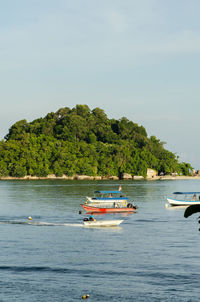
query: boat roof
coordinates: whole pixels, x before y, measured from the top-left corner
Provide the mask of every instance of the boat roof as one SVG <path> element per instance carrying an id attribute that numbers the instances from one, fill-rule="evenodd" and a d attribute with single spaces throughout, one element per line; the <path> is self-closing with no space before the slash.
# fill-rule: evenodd
<path id="1" fill-rule="evenodd" d="M 184 195 L 189 194 L 200 194 L 200 192 L 175 192 L 172 194 L 186 194 Z"/>
<path id="2" fill-rule="evenodd" d="M 107 191 L 103 190 L 105 191 L 96 191 L 93 193 L 107 194 L 116 194 L 119 193 L 117 194 L 121 193 L 122 193 L 122 192 L 118 190 L 116 191 Z"/>

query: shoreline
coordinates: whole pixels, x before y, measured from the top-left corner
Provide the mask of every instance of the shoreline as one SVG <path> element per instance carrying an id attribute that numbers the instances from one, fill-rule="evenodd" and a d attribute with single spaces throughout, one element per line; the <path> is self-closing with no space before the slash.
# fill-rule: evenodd
<path id="1" fill-rule="evenodd" d="M 95 181 L 102 180 L 125 180 L 123 181 L 130 180 L 134 181 L 137 180 L 145 180 L 149 181 L 164 180 L 189 180 L 191 179 L 200 180 L 200 175 L 192 176 L 170 176 L 172 175 L 158 176 L 148 177 L 144 178 L 143 176 L 134 176 L 130 178 L 120 178 L 116 176 L 111 176 L 107 177 L 103 176 L 98 176 L 78 175 L 70 176 L 62 175 L 64 176 L 49 175 L 45 177 L 43 177 L 27 175 L 28 176 L 20 177 L 14 177 L 10 176 L 4 177 L 0 177 L 0 180 L 97 180 Z"/>

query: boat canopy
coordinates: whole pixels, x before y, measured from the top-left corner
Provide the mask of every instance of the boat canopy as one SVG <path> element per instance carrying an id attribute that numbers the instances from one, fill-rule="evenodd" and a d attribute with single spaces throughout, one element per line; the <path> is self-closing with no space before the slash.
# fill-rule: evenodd
<path id="1" fill-rule="evenodd" d="M 200 194 L 200 192 L 175 192 L 172 194 L 185 194 L 183 195 L 189 194 L 187 195 L 192 194 L 190 195 L 195 194 Z"/>
<path id="2" fill-rule="evenodd" d="M 96 191 L 93 193 L 106 194 L 121 194 L 119 193 L 123 194 L 122 193 L 121 191 Z"/>

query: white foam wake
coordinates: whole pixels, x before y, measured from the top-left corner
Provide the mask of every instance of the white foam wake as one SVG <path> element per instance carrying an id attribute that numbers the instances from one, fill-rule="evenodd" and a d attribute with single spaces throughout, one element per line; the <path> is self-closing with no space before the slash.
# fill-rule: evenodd
<path id="1" fill-rule="evenodd" d="M 83 227 L 83 224 L 67 223 L 51 223 L 47 222 L 33 221 L 20 221 L 14 220 L 11 220 L 7 221 L 0 221 L 0 224 L 12 224 L 25 225 L 42 226 L 63 226 L 68 227 L 66 226 L 73 227 Z"/>

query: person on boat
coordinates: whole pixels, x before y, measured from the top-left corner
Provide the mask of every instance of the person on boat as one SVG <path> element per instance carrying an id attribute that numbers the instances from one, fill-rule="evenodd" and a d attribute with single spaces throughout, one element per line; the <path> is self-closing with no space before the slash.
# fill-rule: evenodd
<path id="1" fill-rule="evenodd" d="M 197 194 L 194 194 L 192 200 L 195 201 L 197 200 L 196 195 Z"/>
<path id="2" fill-rule="evenodd" d="M 89 221 L 95 221 L 94 217 L 91 215 L 89 217 Z"/>

